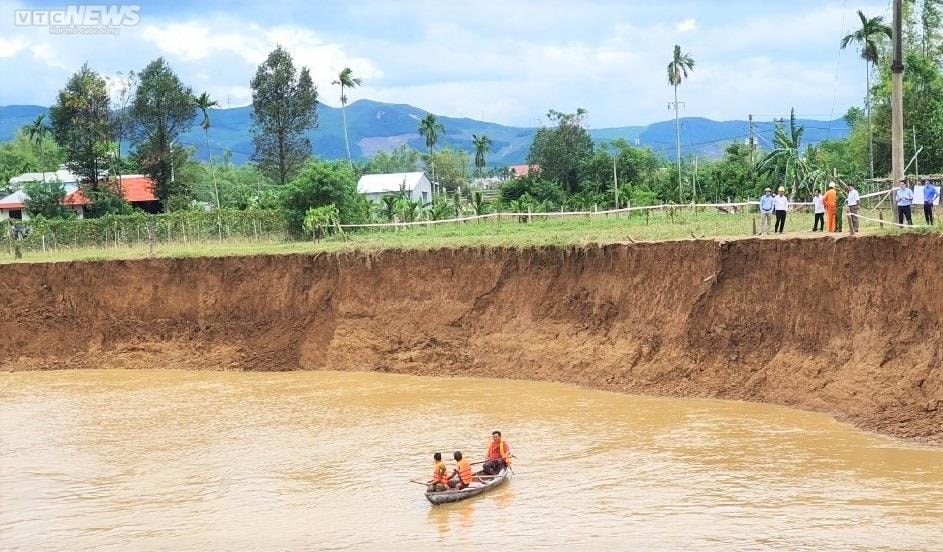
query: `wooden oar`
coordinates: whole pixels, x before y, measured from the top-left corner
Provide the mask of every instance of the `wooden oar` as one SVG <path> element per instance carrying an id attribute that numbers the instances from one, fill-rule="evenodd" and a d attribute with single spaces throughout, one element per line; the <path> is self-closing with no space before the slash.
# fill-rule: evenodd
<path id="1" fill-rule="evenodd" d="M 422 485 L 428 487 L 429 483 L 427 482 L 422 482 L 418 480 L 411 479 L 410 482 Z"/>

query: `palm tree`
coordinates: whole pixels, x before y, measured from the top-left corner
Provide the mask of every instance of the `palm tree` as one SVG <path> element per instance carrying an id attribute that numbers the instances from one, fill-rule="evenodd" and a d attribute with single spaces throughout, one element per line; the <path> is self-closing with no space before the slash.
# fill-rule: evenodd
<path id="1" fill-rule="evenodd" d="M 490 150 L 492 143 L 490 137 L 483 135 L 479 137 L 473 134 L 472 137 L 475 150 L 475 162 L 478 178 L 482 178 L 483 171 L 486 164 L 485 156 Z"/>
<path id="2" fill-rule="evenodd" d="M 209 110 L 219 105 L 217 101 L 211 99 L 207 93 L 203 92 L 200 96 L 195 98 L 194 102 L 197 108 L 201 110 L 203 117 L 200 127 L 204 130 L 207 148 L 214 188 L 217 210 L 218 211 L 221 207 L 218 187 L 215 174 L 215 170 L 212 157 L 210 143 L 208 137 L 208 131 L 210 124 Z"/>
<path id="3" fill-rule="evenodd" d="M 667 66 L 668 82 L 674 89 L 674 96 L 675 100 L 673 104 L 675 113 L 676 127 L 676 142 L 677 164 L 679 183 L 679 201 L 682 201 L 681 164 L 680 131 L 680 126 L 678 110 L 679 106 L 678 97 L 678 87 L 684 79 L 688 77 L 688 73 L 694 69 L 695 61 L 689 54 L 683 54 L 679 45 L 675 45 L 672 60 Z"/>
<path id="4" fill-rule="evenodd" d="M 862 58 L 866 61 L 866 92 L 865 105 L 868 124 L 870 160 L 870 177 L 874 178 L 874 150 L 871 111 L 870 107 L 871 89 L 870 81 L 872 66 L 877 63 L 879 56 L 879 46 L 885 37 L 889 39 L 892 37 L 892 29 L 884 23 L 883 17 L 874 17 L 869 19 L 862 11 L 858 10 L 858 15 L 861 21 L 861 27 L 856 31 L 845 36 L 841 42 L 842 50 L 852 43 L 860 45 Z"/>
<path id="5" fill-rule="evenodd" d="M 805 127 L 797 126 L 794 109 L 792 108 L 788 131 L 783 122 L 778 123 L 774 131 L 773 149 L 766 154 L 757 167 L 760 174 L 767 175 L 776 183 L 788 184 L 790 189 L 790 198 L 796 198 L 800 184 L 805 184 L 810 173 L 807 159 L 801 155 L 800 150 Z"/>
<path id="6" fill-rule="evenodd" d="M 340 100 L 341 100 L 343 124 L 345 138 L 345 142 L 349 163 L 352 169 L 352 158 L 349 145 L 348 132 L 346 117 L 346 108 L 347 98 L 345 92 L 345 88 L 355 88 L 363 84 L 361 79 L 352 77 L 352 69 L 346 66 L 340 73 L 337 79 L 331 83 L 340 86 L 341 90 Z"/>
<path id="7" fill-rule="evenodd" d="M 433 190 L 433 197 L 435 194 L 436 179 L 434 159 L 433 155 L 434 147 L 438 139 L 438 135 L 445 132 L 445 127 L 439 122 L 434 114 L 428 113 L 420 122 L 418 129 L 419 135 L 425 138 L 425 143 L 429 150 L 429 157 L 432 174 Z"/>
<path id="8" fill-rule="evenodd" d="M 46 182 L 46 164 L 44 150 L 44 141 L 51 131 L 49 127 L 45 124 L 45 114 L 40 114 L 30 124 L 26 126 L 25 132 L 28 139 L 31 143 L 38 147 L 40 154 L 41 169 L 44 183 Z"/>

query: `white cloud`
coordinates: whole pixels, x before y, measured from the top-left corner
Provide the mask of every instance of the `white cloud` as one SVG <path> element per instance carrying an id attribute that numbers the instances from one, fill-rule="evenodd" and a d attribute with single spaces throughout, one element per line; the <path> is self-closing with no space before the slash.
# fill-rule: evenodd
<path id="1" fill-rule="evenodd" d="M 345 67 L 350 66 L 358 76 L 368 79 L 379 77 L 382 73 L 371 60 L 350 55 L 338 44 L 325 41 L 311 30 L 294 26 L 277 26 L 268 28 L 242 22 L 219 21 L 212 25 L 194 22 L 148 25 L 143 30 L 142 38 L 156 45 L 162 54 L 187 62 L 205 62 L 213 58 L 234 56 L 254 70 L 277 45 L 281 45 L 291 54 L 297 66 L 308 66 L 316 83 L 325 86 Z M 216 31 L 215 28 L 238 28 L 239 32 Z M 247 75 L 244 81 L 248 82 L 251 75 Z"/>
<path id="2" fill-rule="evenodd" d="M 27 44 L 24 40 L 15 38 L 7 39 L 0 36 L 0 58 L 7 58 L 15 56 L 21 51 L 26 48 Z"/>
<path id="3" fill-rule="evenodd" d="M 680 33 L 684 33 L 696 30 L 697 28 L 697 24 L 696 19 L 690 18 L 678 23 L 675 27 L 675 30 Z"/>

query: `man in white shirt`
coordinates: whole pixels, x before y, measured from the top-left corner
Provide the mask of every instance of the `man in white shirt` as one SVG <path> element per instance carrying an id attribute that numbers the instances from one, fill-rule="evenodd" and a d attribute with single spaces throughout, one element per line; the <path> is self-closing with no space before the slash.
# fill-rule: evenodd
<path id="1" fill-rule="evenodd" d="M 780 234 L 784 232 L 787 210 L 788 212 L 788 199 L 785 195 L 785 188 L 781 186 L 778 189 L 778 194 L 774 199 L 774 209 L 776 220 L 774 231 Z"/>
<path id="2" fill-rule="evenodd" d="M 858 218 L 860 199 L 860 194 L 855 188 L 853 184 L 849 184 L 847 191 L 847 202 L 846 202 L 851 218 L 850 223 L 852 231 L 856 234 L 859 230 L 859 218 Z"/>
<path id="3" fill-rule="evenodd" d="M 814 209 L 814 222 L 812 231 L 815 232 L 824 230 L 824 225 L 825 207 L 823 198 L 820 190 L 815 190 L 815 192 L 812 201 Z"/>

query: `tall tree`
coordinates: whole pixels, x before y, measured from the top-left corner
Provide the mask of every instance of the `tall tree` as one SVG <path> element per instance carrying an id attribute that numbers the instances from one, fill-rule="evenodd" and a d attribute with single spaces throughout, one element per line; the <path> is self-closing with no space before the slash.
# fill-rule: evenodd
<path id="1" fill-rule="evenodd" d="M 584 120 L 588 112 L 580 107 L 575 113 L 564 113 L 553 110 L 549 111 L 547 117 L 554 126 L 537 129 L 527 157 L 528 164 L 535 167 L 542 178 L 560 184 L 569 195 L 575 192 L 581 180 L 581 170 L 593 155 L 593 141 L 584 127 Z"/>
<path id="2" fill-rule="evenodd" d="M 362 84 L 362 79 L 352 77 L 352 71 L 349 67 L 345 67 L 340 73 L 337 80 L 333 81 L 332 84 L 339 85 L 341 90 L 341 94 L 340 99 L 341 103 L 345 143 L 348 157 L 349 165 L 352 169 L 352 158 L 349 145 L 348 130 L 346 116 L 346 109 L 347 97 L 345 93 L 345 88 L 356 88 Z"/>
<path id="3" fill-rule="evenodd" d="M 683 53 L 679 45 L 675 45 L 672 59 L 667 68 L 668 82 L 674 89 L 674 105 L 676 128 L 676 156 L 678 176 L 679 194 L 679 201 L 682 201 L 682 186 L 680 132 L 679 107 L 678 96 L 678 87 L 688 76 L 689 72 L 693 71 L 695 65 L 695 61 L 690 55 Z"/>
<path id="4" fill-rule="evenodd" d="M 155 194 L 160 201 L 166 203 L 171 197 L 184 198 L 191 194 L 184 183 L 175 180 L 174 169 L 182 166 L 190 154 L 176 143 L 180 135 L 190 130 L 195 114 L 191 88 L 184 85 L 162 57 L 147 64 L 139 75 L 139 83 L 130 112 L 133 134 L 135 141 L 135 155 L 144 173 L 153 180 Z"/>
<path id="5" fill-rule="evenodd" d="M 215 168 L 213 162 L 210 142 L 208 136 L 208 131 L 211 125 L 209 110 L 219 105 L 217 100 L 213 100 L 205 91 L 198 97 L 194 98 L 195 105 L 201 111 L 203 118 L 201 123 L 201 127 L 204 131 L 208 157 L 214 188 L 215 201 L 217 209 L 221 207 L 220 203 L 219 190 L 216 178 Z"/>
<path id="6" fill-rule="evenodd" d="M 112 109 L 111 114 L 113 137 L 115 144 L 115 172 L 118 176 L 119 187 L 123 179 L 124 165 L 122 158 L 122 143 L 129 133 L 131 125 L 130 112 L 131 104 L 134 98 L 137 85 L 137 76 L 134 71 L 130 71 L 126 74 L 119 72 L 113 77 L 108 78 L 109 85 L 115 95 L 112 99 Z"/>
<path id="7" fill-rule="evenodd" d="M 418 129 L 419 135 L 425 139 L 425 143 L 428 149 L 432 175 L 433 191 L 433 195 L 435 194 L 436 181 L 435 162 L 433 156 L 434 147 L 438 140 L 439 133 L 445 133 L 445 126 L 438 122 L 435 114 L 429 113 L 421 120 Z"/>
<path id="8" fill-rule="evenodd" d="M 50 116 L 54 138 L 65 152 L 70 170 L 80 177 L 86 185 L 95 191 L 105 175 L 110 147 L 111 123 L 109 116 L 109 98 L 105 80 L 97 73 L 84 64 L 81 69 L 70 78 L 64 89 L 59 91 L 56 104 L 51 107 Z"/>
<path id="9" fill-rule="evenodd" d="M 492 140 L 487 135 L 478 136 L 473 134 L 472 137 L 475 150 L 475 164 L 478 178 L 482 178 L 483 172 L 486 165 L 486 154 L 489 152 L 492 145 Z"/>
<path id="10" fill-rule="evenodd" d="M 258 68 L 251 82 L 253 110 L 252 115 L 252 131 L 255 150 L 252 159 L 258 162 L 261 170 L 280 185 L 284 185 L 299 172 L 311 154 L 311 144 L 304 132 L 317 126 L 317 90 L 306 67 L 296 71 L 290 54 L 279 45 Z"/>
<path id="11" fill-rule="evenodd" d="M 870 168 L 870 176 L 874 178 L 874 144 L 871 111 L 871 78 L 872 66 L 876 64 L 879 58 L 880 45 L 885 38 L 890 39 L 892 35 L 892 29 L 883 22 L 883 17 L 868 18 L 862 11 L 858 10 L 861 26 L 858 30 L 845 36 L 841 41 L 841 49 L 847 48 L 852 43 L 858 44 L 861 49 L 861 56 L 866 62 L 866 85 L 865 108 L 868 123 Z"/>
<path id="12" fill-rule="evenodd" d="M 50 129 L 45 123 L 46 114 L 40 114 L 34 119 L 32 123 L 26 126 L 25 131 L 30 143 L 34 145 L 39 151 L 40 162 L 42 166 L 43 182 L 46 183 L 45 167 L 46 163 L 44 147 L 44 142 L 51 133 Z"/>

